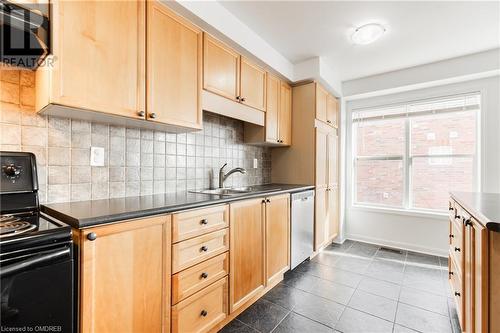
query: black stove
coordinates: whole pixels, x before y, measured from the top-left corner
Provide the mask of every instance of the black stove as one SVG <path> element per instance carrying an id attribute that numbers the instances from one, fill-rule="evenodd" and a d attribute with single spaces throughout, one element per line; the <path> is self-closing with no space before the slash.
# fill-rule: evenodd
<path id="1" fill-rule="evenodd" d="M 31 153 L 19 152 L 0 152 L 0 257 L 1 299 L 1 331 L 50 331 L 71 332 L 75 330 L 74 258 L 71 228 L 63 223 L 41 213 L 39 209 L 37 172 L 35 156 Z"/>

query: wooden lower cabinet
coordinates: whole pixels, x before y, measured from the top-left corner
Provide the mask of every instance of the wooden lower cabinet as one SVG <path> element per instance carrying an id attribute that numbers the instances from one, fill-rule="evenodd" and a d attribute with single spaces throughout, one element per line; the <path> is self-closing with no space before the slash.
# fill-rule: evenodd
<path id="1" fill-rule="evenodd" d="M 314 239 L 314 250 L 317 251 L 321 249 L 328 241 L 327 233 L 328 229 L 327 228 L 329 223 L 328 220 L 328 199 L 327 188 L 321 187 L 317 187 L 315 193 L 315 212 Z"/>
<path id="2" fill-rule="evenodd" d="M 80 332 L 168 332 L 170 325 L 170 216 L 153 217 L 75 231 L 75 241 L 79 245 L 80 267 L 80 278 L 79 282 L 80 292 L 80 315 L 79 322 Z"/>
<path id="3" fill-rule="evenodd" d="M 254 296 L 264 289 L 266 283 L 265 274 L 265 222 L 264 199 L 260 198 L 237 202 L 230 205 L 230 267 L 229 300 L 230 312 L 233 312 Z"/>
<path id="4" fill-rule="evenodd" d="M 281 278 L 281 276 L 290 266 L 290 195 L 286 195 L 276 196 L 266 199 L 265 209 L 266 225 L 266 274 L 267 284 L 272 283 L 273 280 Z"/>

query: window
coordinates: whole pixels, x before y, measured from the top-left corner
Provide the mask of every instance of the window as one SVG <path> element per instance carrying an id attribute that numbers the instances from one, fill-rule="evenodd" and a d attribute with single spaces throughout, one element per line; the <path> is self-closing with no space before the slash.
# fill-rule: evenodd
<path id="1" fill-rule="evenodd" d="M 472 191 L 476 189 L 478 179 L 477 156 L 477 128 L 480 106 L 480 94 L 469 94 L 385 107 L 353 110 L 352 115 L 353 127 L 354 186 L 353 197 L 354 204 L 361 205 L 382 206 L 402 209 L 440 211 L 446 210 L 450 191 Z"/>

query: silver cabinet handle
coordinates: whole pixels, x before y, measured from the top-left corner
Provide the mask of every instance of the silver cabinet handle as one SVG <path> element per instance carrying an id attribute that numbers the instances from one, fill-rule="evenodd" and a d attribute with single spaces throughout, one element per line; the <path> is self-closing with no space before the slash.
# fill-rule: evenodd
<path id="1" fill-rule="evenodd" d="M 154 113 L 152 113 L 149 115 L 151 119 L 155 119 L 157 117 L 156 113 L 152 112 Z"/>
<path id="2" fill-rule="evenodd" d="M 145 115 L 145 111 L 138 111 L 137 113 L 139 117 L 144 117 Z"/>

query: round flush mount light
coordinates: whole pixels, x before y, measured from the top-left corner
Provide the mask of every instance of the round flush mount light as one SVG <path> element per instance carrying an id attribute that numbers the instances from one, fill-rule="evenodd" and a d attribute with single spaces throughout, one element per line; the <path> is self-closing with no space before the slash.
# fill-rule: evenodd
<path id="1" fill-rule="evenodd" d="M 380 24 L 376 23 L 371 23 L 369 24 L 363 25 L 355 29 L 355 30 L 351 37 L 352 41 L 356 44 L 363 45 L 369 44 L 375 41 L 381 37 L 386 31 L 385 27 Z"/>

